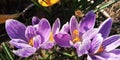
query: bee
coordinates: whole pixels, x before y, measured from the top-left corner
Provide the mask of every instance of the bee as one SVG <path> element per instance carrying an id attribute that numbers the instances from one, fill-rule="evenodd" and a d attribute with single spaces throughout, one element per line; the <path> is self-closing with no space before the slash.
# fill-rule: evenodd
<path id="1" fill-rule="evenodd" d="M 61 0 L 38 0 L 38 3 L 43 6 L 46 7 L 52 6 L 53 5 L 59 2 Z"/>
<path id="2" fill-rule="evenodd" d="M 77 17 L 78 22 L 81 18 L 85 17 L 84 16 L 84 14 L 81 10 L 77 9 L 78 10 L 74 10 L 76 11 L 74 12 L 76 17 Z"/>

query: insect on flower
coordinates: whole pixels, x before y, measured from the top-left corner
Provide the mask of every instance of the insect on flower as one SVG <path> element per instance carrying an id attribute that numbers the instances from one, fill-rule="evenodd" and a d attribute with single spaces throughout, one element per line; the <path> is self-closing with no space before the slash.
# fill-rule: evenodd
<path id="1" fill-rule="evenodd" d="M 46 7 L 52 6 L 53 5 L 59 2 L 61 0 L 38 0 L 38 3 L 43 6 Z"/>
<path id="2" fill-rule="evenodd" d="M 84 17 L 84 13 L 80 10 L 78 9 L 74 11 L 74 13 L 78 21 Z"/>
<path id="3" fill-rule="evenodd" d="M 85 15 L 84 14 L 81 10 L 76 9 L 78 10 L 75 10 L 75 16 L 81 18 Z"/>

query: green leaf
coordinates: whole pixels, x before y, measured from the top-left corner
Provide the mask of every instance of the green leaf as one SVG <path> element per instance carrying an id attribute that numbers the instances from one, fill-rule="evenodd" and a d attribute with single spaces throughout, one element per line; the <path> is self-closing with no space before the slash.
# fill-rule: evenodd
<path id="1" fill-rule="evenodd" d="M 70 57 L 72 57 L 74 56 L 68 53 L 64 52 L 63 55 Z"/>
<path id="2" fill-rule="evenodd" d="M 4 53 L 0 52 L 0 58 L 3 60 L 7 60 L 5 56 L 4 57 Z"/>
<path id="3" fill-rule="evenodd" d="M 14 60 L 12 52 L 11 53 L 10 49 L 4 41 L 2 44 L 2 46 L 3 50 L 6 55 L 9 59 L 10 60 Z"/>

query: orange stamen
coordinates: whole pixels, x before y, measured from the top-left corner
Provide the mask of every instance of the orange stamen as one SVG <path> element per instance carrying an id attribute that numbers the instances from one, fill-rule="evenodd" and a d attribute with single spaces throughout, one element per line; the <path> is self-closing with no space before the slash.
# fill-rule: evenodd
<path id="1" fill-rule="evenodd" d="M 73 39 L 73 43 L 79 42 L 81 40 L 79 39 L 81 38 L 77 37 Z"/>
<path id="2" fill-rule="evenodd" d="M 49 41 L 52 42 L 54 41 L 53 35 L 51 31 L 50 34 L 50 36 Z"/>
<path id="3" fill-rule="evenodd" d="M 104 49 L 101 45 L 100 47 L 96 54 L 100 53 L 104 51 Z"/>
<path id="4" fill-rule="evenodd" d="M 79 31 L 76 29 L 75 29 L 72 34 L 73 39 L 73 43 L 75 43 L 80 41 L 79 35 Z"/>
<path id="5" fill-rule="evenodd" d="M 29 45 L 34 46 L 34 44 L 33 37 L 31 40 L 30 38 Z"/>
<path id="6" fill-rule="evenodd" d="M 73 32 L 73 35 L 77 36 L 75 35 L 79 36 L 79 32 L 76 28 Z"/>

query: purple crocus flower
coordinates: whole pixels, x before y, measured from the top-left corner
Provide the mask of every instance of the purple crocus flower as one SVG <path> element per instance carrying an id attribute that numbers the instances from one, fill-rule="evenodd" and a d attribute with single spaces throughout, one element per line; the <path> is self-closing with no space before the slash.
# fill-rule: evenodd
<path id="1" fill-rule="evenodd" d="M 6 26 L 5 24 L 7 34 L 8 34 L 11 39 L 11 41 L 9 41 L 10 44 L 15 46 L 15 47 L 19 49 L 17 50 L 13 50 L 13 53 L 19 56 L 23 57 L 27 57 L 35 53 L 38 48 L 39 50 L 41 42 L 42 39 L 40 34 L 37 34 L 36 30 L 34 26 L 29 26 L 27 27 L 22 23 L 16 20 L 12 19 L 8 19 L 6 22 Z"/>
<path id="2" fill-rule="evenodd" d="M 41 20 L 36 17 L 33 17 L 32 22 L 32 24 L 36 26 L 38 33 L 40 33 L 42 36 L 44 41 L 42 43 L 40 47 L 43 49 L 48 49 L 52 48 L 55 44 L 54 35 L 58 33 L 60 28 L 60 20 L 57 18 L 55 22 L 53 24 L 52 29 L 50 25 L 50 24 L 47 19 L 43 18 Z"/>
<path id="3" fill-rule="evenodd" d="M 64 33 L 62 32 L 59 33 L 54 36 L 56 37 L 54 37 L 57 44 L 62 47 L 68 47 L 72 45 L 73 46 L 76 48 L 78 48 L 80 45 L 81 49 L 81 55 L 85 53 L 87 51 L 86 48 L 88 47 L 87 43 L 90 43 L 89 39 L 93 39 L 91 37 L 95 35 L 96 33 L 97 35 L 97 30 L 95 29 L 93 29 L 95 22 L 95 18 L 96 18 L 94 13 L 95 12 L 91 11 L 89 12 L 84 16 L 86 17 L 82 19 L 78 25 L 78 23 L 76 18 L 74 17 L 76 16 L 72 16 L 70 20 L 70 22 L 68 25 L 67 23 L 64 25 L 63 26 Z M 70 29 L 68 31 L 68 27 Z M 69 35 L 69 31 L 70 30 L 70 33 Z"/>
<path id="4" fill-rule="evenodd" d="M 119 58 L 120 54 L 120 49 L 114 49 L 117 48 L 119 45 L 120 47 L 120 35 L 113 35 L 109 37 L 106 37 L 109 35 L 112 24 L 112 20 L 113 19 L 109 18 L 107 20 L 102 23 L 98 29 L 98 32 L 100 33 L 96 34 L 96 35 L 93 39 L 90 44 L 87 45 L 90 45 L 87 56 L 87 60 L 115 60 L 113 59 L 117 60 L 120 60 L 120 56 Z"/>

